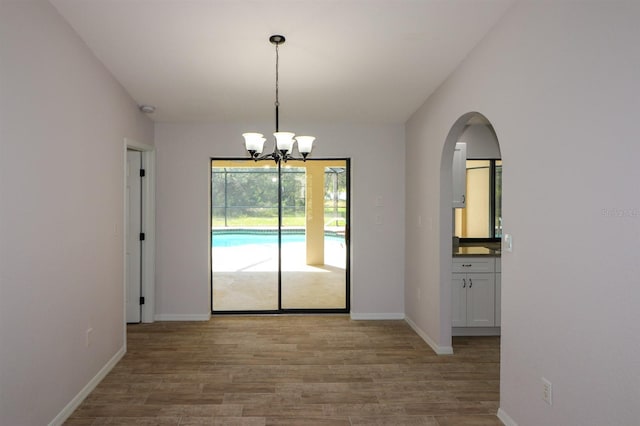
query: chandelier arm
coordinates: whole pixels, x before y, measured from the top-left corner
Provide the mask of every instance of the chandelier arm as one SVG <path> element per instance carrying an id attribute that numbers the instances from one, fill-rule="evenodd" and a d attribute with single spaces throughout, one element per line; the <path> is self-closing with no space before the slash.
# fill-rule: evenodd
<path id="1" fill-rule="evenodd" d="M 271 153 L 261 155 L 257 155 L 253 157 L 254 161 L 259 161 L 273 159 L 277 162 L 279 157 L 274 153 L 273 152 Z"/>

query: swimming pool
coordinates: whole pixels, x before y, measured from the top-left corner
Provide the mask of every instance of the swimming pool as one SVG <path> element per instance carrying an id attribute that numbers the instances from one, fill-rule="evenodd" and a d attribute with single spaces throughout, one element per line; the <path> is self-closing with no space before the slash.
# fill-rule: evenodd
<path id="1" fill-rule="evenodd" d="M 212 247 L 234 247 L 246 245 L 277 245 L 278 241 L 278 236 L 277 232 L 256 232 L 244 231 L 232 232 L 226 230 L 222 231 L 212 231 Z M 299 243 L 305 243 L 305 233 L 303 231 L 294 233 L 290 232 L 282 233 L 282 244 Z M 325 232 L 325 242 L 344 243 L 344 236 L 333 232 Z"/>

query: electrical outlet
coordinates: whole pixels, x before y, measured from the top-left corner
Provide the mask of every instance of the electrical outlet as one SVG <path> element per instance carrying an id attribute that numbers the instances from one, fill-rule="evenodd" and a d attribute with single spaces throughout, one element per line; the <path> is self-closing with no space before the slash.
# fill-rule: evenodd
<path id="1" fill-rule="evenodd" d="M 547 404 L 552 405 L 552 383 L 543 377 L 541 379 L 543 385 L 542 394 L 542 398 Z"/>
<path id="2" fill-rule="evenodd" d="M 88 349 L 91 345 L 92 336 L 93 328 L 88 328 L 86 331 L 86 346 Z"/>

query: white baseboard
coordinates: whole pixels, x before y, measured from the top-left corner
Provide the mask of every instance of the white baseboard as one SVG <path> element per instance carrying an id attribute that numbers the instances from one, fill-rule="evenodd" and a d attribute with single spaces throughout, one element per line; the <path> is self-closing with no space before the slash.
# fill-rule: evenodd
<path id="1" fill-rule="evenodd" d="M 416 333 L 433 349 L 436 354 L 441 355 L 449 355 L 453 354 L 453 350 L 452 346 L 440 346 L 434 341 L 408 317 L 404 319 Z"/>
<path id="2" fill-rule="evenodd" d="M 452 327 L 452 336 L 501 336 L 501 327 Z"/>
<path id="3" fill-rule="evenodd" d="M 351 313 L 350 316 L 352 320 L 403 320 L 405 317 L 404 313 Z"/>
<path id="4" fill-rule="evenodd" d="M 157 321 L 209 321 L 211 316 L 210 314 L 158 314 L 153 318 Z"/>
<path id="5" fill-rule="evenodd" d="M 501 408 L 499 408 L 497 414 L 497 416 L 502 422 L 505 426 L 518 426 L 518 424 Z"/>
<path id="6" fill-rule="evenodd" d="M 126 351 L 124 345 L 102 368 L 68 404 L 63 409 L 49 424 L 49 426 L 58 426 L 63 424 L 83 401 L 95 388 L 113 368 L 120 360 L 124 356 Z"/>

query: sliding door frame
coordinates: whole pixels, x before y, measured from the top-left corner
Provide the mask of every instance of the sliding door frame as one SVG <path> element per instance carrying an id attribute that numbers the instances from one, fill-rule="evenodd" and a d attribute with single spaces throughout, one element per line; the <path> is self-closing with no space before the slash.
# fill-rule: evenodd
<path id="1" fill-rule="evenodd" d="M 282 308 L 282 221 L 283 217 L 282 192 L 282 163 L 277 163 L 278 183 L 278 268 L 277 274 L 278 282 L 278 310 L 237 310 L 213 311 L 213 287 L 214 283 L 212 257 L 213 219 L 212 190 L 212 169 L 214 161 L 251 161 L 245 157 L 211 157 L 209 163 L 210 167 L 208 191 L 209 207 L 209 264 L 210 280 L 209 284 L 210 308 L 212 315 L 249 315 L 272 314 L 325 314 L 350 313 L 351 296 L 350 274 L 351 268 L 351 164 L 350 158 L 319 158 L 307 159 L 306 162 L 337 161 L 344 161 L 346 170 L 346 189 L 347 193 L 345 211 L 346 220 L 345 231 L 345 263 L 345 308 Z"/>

